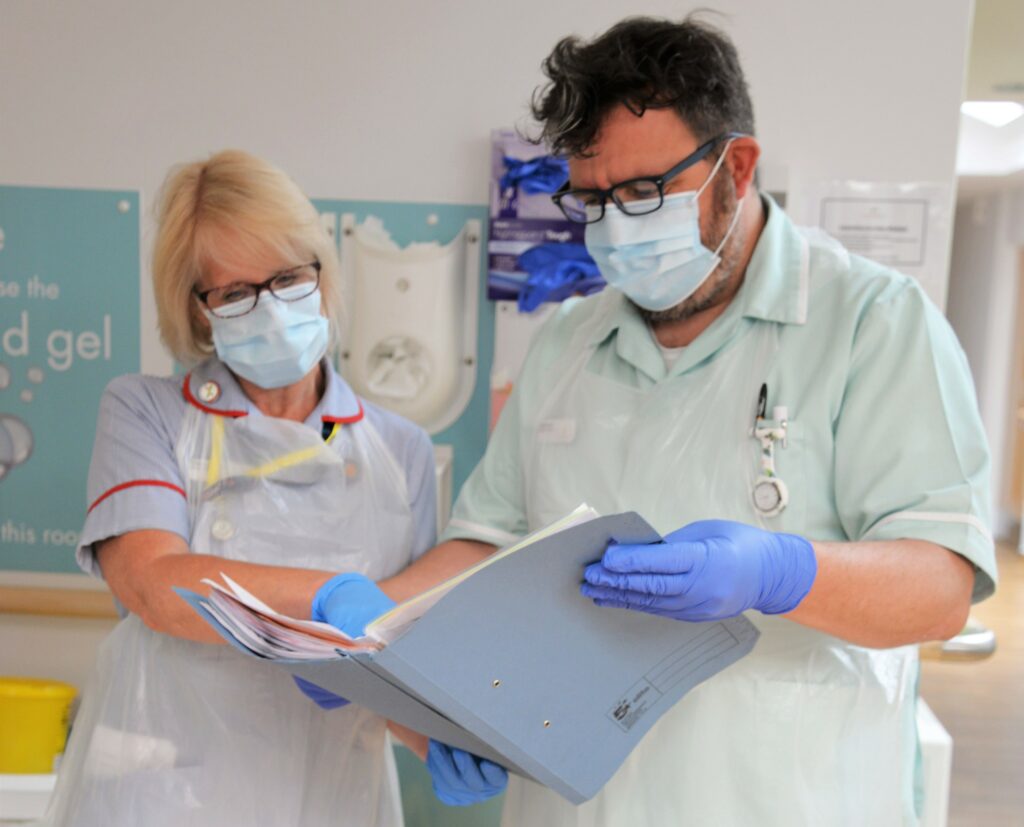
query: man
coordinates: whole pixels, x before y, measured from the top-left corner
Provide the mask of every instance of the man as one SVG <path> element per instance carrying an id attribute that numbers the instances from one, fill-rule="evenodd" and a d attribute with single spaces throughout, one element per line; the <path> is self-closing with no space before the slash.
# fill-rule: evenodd
<path id="1" fill-rule="evenodd" d="M 463 488 L 444 538 L 451 558 L 505 544 L 586 502 L 605 514 L 635 509 L 667 538 L 655 547 L 613 547 L 584 574 L 583 592 L 601 605 L 652 612 L 687 623 L 747 613 L 763 634 L 752 654 L 697 688 L 659 721 L 601 793 L 578 809 L 530 781 L 511 780 L 504 818 L 508 825 L 873 825 L 914 825 L 916 643 L 958 633 L 971 604 L 993 592 L 996 573 L 988 520 L 988 455 L 966 362 L 949 326 L 913 280 L 850 254 L 822 234 L 800 232 L 754 182 L 759 151 L 746 84 L 733 46 L 723 34 L 691 18 L 681 24 L 634 17 L 587 44 L 571 37 L 560 42 L 543 65 L 551 82 L 535 97 L 534 112 L 552 149 L 569 156 L 570 182 L 556 197 L 568 218 L 586 223 L 586 243 L 610 286 L 601 294 L 564 305 L 538 337 L 480 465 Z"/>

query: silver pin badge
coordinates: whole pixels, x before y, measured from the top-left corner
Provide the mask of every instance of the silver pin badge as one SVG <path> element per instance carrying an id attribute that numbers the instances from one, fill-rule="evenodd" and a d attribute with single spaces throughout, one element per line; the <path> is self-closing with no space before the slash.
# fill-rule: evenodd
<path id="1" fill-rule="evenodd" d="M 212 403 L 219 399 L 221 392 L 220 386 L 214 381 L 207 381 L 199 388 L 198 395 L 201 401 L 205 403 Z"/>

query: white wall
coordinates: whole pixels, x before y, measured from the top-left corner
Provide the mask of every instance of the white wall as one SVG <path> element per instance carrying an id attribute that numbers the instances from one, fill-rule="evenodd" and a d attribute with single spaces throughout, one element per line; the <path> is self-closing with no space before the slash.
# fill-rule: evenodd
<path id="1" fill-rule="evenodd" d="M 620 0 L 522 0 L 513 4 L 475 0 L 309 0 L 293 3 L 240 0 L 99 0 L 67 4 L 52 0 L 5 0 L 0 21 L 0 183 L 30 185 L 139 188 L 147 207 L 170 165 L 228 146 L 241 146 L 278 162 L 313 196 L 486 203 L 489 129 L 522 121 L 532 88 L 543 79 L 538 65 L 558 38 L 570 32 L 592 35 L 628 13 L 681 16 L 691 5 L 670 0 L 625 3 Z M 789 169 L 791 189 L 812 178 L 951 181 L 970 11 L 970 0 L 859 0 L 721 1 L 713 4 L 727 14 L 720 23 L 737 41 L 750 82 L 767 163 Z M 161 370 L 170 365 L 157 343 L 149 288 L 143 294 L 144 369 Z"/>
<path id="2" fill-rule="evenodd" d="M 29 615 L 0 614 L 0 674 L 44 677 L 69 683 L 82 690 L 94 663 L 98 646 L 114 626 L 115 621 L 111 619 L 56 617 Z"/>
<path id="3" fill-rule="evenodd" d="M 679 17 L 691 6 L 671 0 L 626 3 L 619 0 L 522 0 L 513 4 L 479 0 L 313 0 L 291 3 L 242 0 L 95 0 L 83 4 L 50 0 L 3 0 L 0 17 L 0 184 L 140 189 L 146 209 L 143 248 L 151 238 L 150 204 L 169 166 L 229 146 L 243 147 L 279 163 L 313 196 L 394 200 L 486 203 L 489 129 L 523 122 L 531 90 L 542 80 L 539 64 L 559 36 L 574 32 L 591 36 L 627 14 L 646 13 Z M 803 183 L 818 179 L 952 182 L 970 10 L 970 0 L 775 0 L 721 0 L 713 4 L 727 14 L 718 23 L 734 36 L 750 81 L 766 165 L 786 172 L 793 205 Z M 0 618 L 4 670 L 36 665 L 37 652 L 52 652 L 53 664 L 68 663 L 72 646 L 55 634 L 13 650 L 8 643 L 26 627 Z M 143 369 L 160 372 L 170 366 L 156 339 L 151 293 L 144 278 L 142 309 Z"/>

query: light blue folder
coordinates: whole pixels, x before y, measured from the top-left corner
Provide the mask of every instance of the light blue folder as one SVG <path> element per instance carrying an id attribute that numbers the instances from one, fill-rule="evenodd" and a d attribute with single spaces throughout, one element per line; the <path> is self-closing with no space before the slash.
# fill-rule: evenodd
<path id="1" fill-rule="evenodd" d="M 573 803 L 582 803 L 598 792 L 654 723 L 690 690 L 751 651 L 759 635 L 755 627 L 742 616 L 714 623 L 687 623 L 631 611 L 596 607 L 578 592 L 584 565 L 599 559 L 609 542 L 646 543 L 661 539 L 635 512 L 596 519 L 553 535 L 494 562 L 457 585 L 406 632 L 383 650 L 326 661 L 272 661 L 312 682 L 421 733 L 488 758 L 554 789 Z M 183 596 L 235 646 L 244 650 L 202 607 L 199 596 L 185 592 Z"/>

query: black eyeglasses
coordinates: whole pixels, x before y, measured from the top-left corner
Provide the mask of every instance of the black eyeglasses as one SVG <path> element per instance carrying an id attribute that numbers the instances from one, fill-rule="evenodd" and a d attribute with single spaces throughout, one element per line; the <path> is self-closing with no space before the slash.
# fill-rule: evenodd
<path id="1" fill-rule="evenodd" d="M 266 289 L 276 298 L 282 301 L 293 302 L 309 296 L 316 290 L 319 284 L 321 265 L 316 259 L 310 263 L 277 273 L 262 283 L 247 283 L 241 282 L 200 292 L 193 286 L 193 292 L 202 303 L 216 316 L 223 318 L 242 316 L 252 311 L 256 306 L 261 292 Z"/>
<path id="2" fill-rule="evenodd" d="M 662 175 L 636 178 L 621 182 L 607 189 L 568 189 L 568 182 L 564 188 L 550 197 L 570 222 L 582 224 L 594 223 L 604 218 L 606 202 L 610 199 L 624 214 L 636 216 L 648 214 L 658 210 L 664 203 L 664 186 L 672 179 L 705 158 L 719 142 L 744 136 L 740 133 L 728 132 L 710 139 Z"/>

